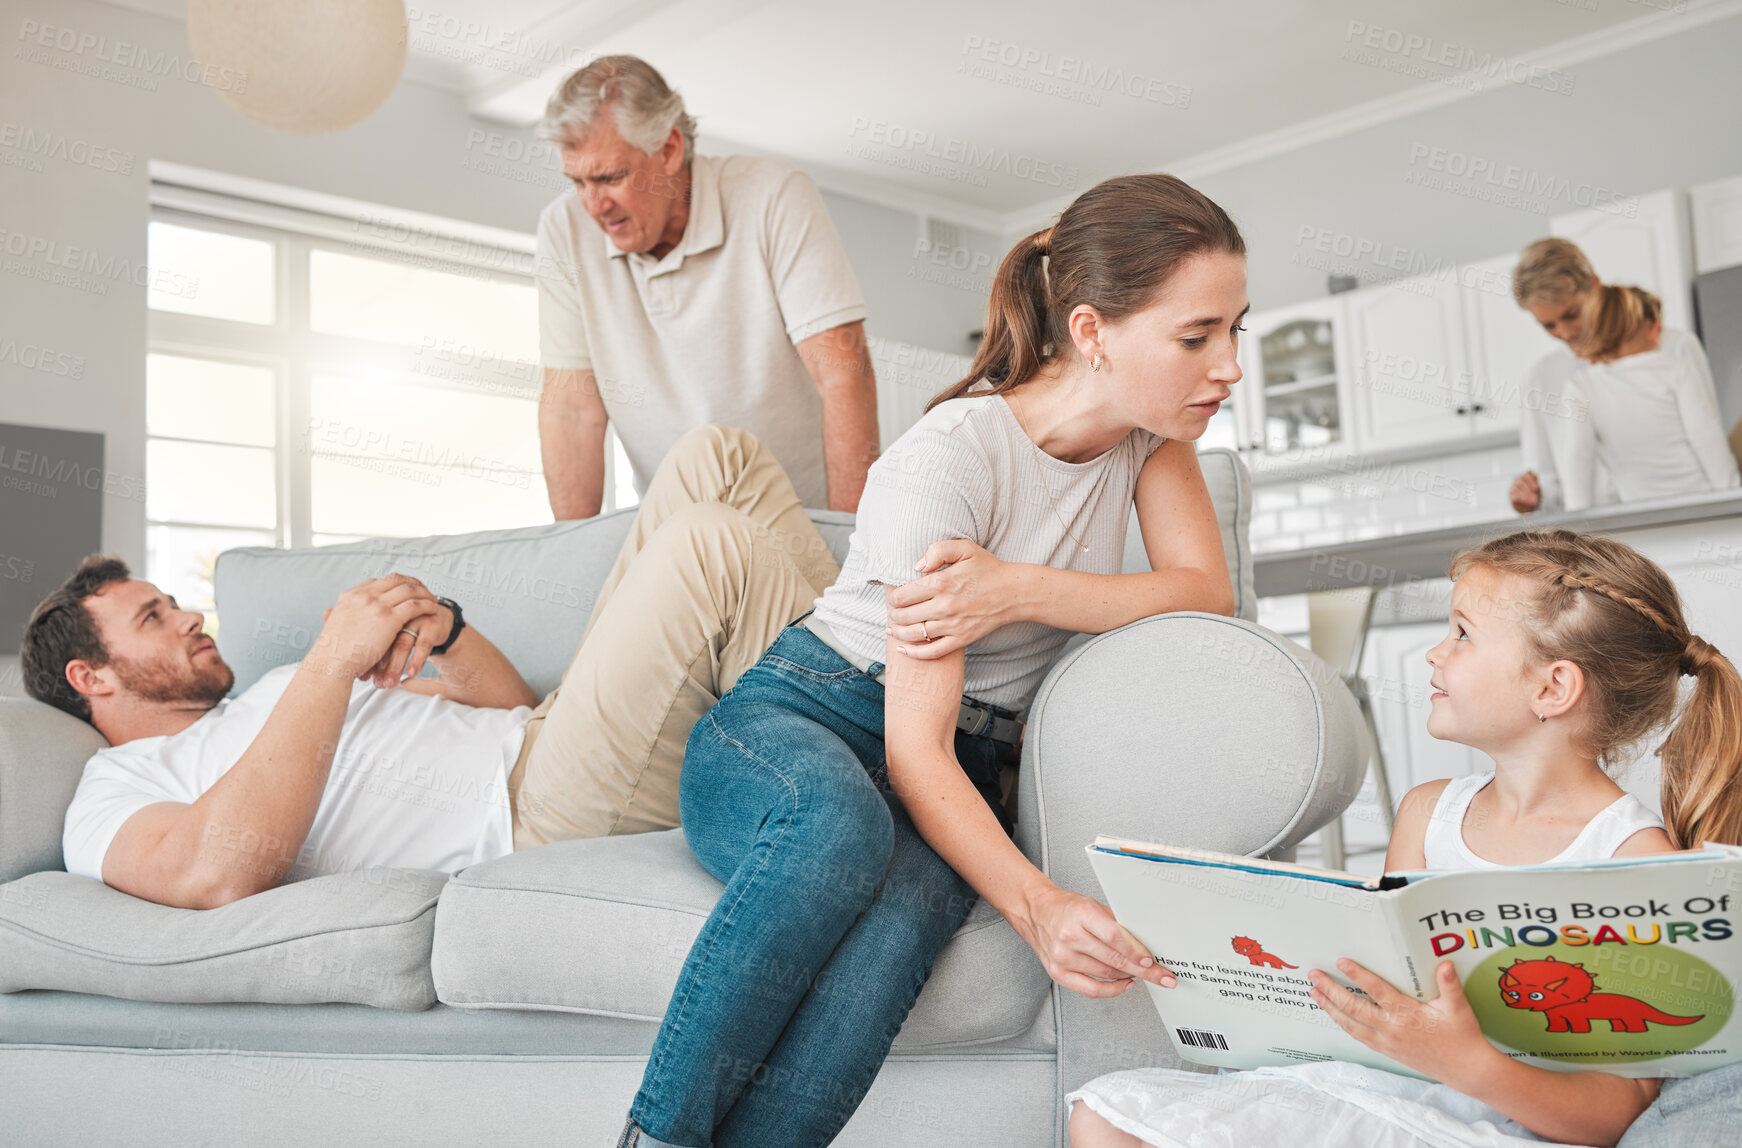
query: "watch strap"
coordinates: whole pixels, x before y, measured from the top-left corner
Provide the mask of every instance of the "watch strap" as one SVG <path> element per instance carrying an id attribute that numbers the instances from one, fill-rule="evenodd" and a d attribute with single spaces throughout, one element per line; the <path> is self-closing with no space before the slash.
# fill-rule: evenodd
<path id="1" fill-rule="evenodd" d="M 441 644 L 431 648 L 430 652 L 431 656 L 443 655 L 447 653 L 466 626 L 460 605 L 450 598 L 437 597 L 438 603 L 448 608 L 452 616 L 452 623 L 449 634 Z"/>

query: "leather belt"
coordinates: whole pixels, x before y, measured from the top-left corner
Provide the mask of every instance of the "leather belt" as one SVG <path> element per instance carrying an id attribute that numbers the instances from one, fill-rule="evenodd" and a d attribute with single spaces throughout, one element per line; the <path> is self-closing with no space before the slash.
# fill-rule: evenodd
<path id="1" fill-rule="evenodd" d="M 984 737 L 1014 746 L 1020 745 L 1024 724 L 1006 711 L 964 696 L 961 700 L 955 729 L 971 736 Z M 812 614 L 807 614 L 793 623 L 805 628 L 846 661 L 881 684 L 885 684 L 886 673 L 881 668 L 877 674 L 870 674 L 871 663 L 860 657 L 844 645 L 830 627 Z"/>

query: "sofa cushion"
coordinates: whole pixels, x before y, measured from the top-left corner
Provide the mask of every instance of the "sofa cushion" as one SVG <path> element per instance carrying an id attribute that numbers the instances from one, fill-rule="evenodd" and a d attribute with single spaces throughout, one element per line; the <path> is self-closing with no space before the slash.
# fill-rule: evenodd
<path id="1" fill-rule="evenodd" d="M 32 872 L 63 869 L 62 832 L 64 817 L 88 759 L 109 743 L 93 726 L 56 708 L 33 699 L 0 699 L 0 884 Z"/>
<path id="2" fill-rule="evenodd" d="M 436 1001 L 429 966 L 436 901 L 446 875 L 413 869 L 367 869 L 309 879 L 262 892 L 219 908 L 200 911 L 173 908 L 138 899 L 93 880 L 60 872 L 36 873 L 0 887 L 0 992 L 51 989 L 172 1003 L 236 1001 L 294 1004 L 343 1002 L 421 1011 Z"/>
<path id="3" fill-rule="evenodd" d="M 535 692 L 542 696 L 559 685 L 590 618 L 596 593 L 611 568 L 633 521 L 632 509 L 588 519 L 514 529 L 407 539 L 368 539 L 349 544 L 291 550 L 257 547 L 229 549 L 218 556 L 214 577 L 215 596 L 222 624 L 217 635 L 222 655 L 236 673 L 232 694 L 240 693 L 273 667 L 301 660 L 321 627 L 322 613 L 343 590 L 369 578 L 397 571 L 418 577 L 437 594 L 453 598 L 463 606 L 467 620 L 500 647 Z M 817 510 L 808 512 L 839 561 L 845 556 L 853 515 Z"/>
<path id="4" fill-rule="evenodd" d="M 659 1021 L 663 1017 L 687 953 L 724 886 L 696 862 L 679 830 L 553 843 L 473 866 L 454 876 L 440 898 L 432 963 L 437 994 L 444 1003 L 459 1008 L 556 1010 Z M 1052 983 L 1032 951 L 990 905 L 981 900 L 938 956 L 933 972 L 895 1043 L 905 1049 L 1000 1040 L 1025 1032 L 1033 1022 Z"/>

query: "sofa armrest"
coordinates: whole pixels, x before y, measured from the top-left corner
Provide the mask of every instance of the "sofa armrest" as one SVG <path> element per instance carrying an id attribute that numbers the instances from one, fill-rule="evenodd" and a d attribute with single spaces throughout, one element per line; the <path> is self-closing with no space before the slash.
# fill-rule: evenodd
<path id="1" fill-rule="evenodd" d="M 1183 611 L 1155 616 L 1093 638 L 1060 657 L 1043 683 L 1030 712 L 1019 778 L 1017 842 L 1029 858 L 1063 888 L 1104 899 L 1083 849 L 1100 833 L 1252 856 L 1286 851 L 1344 810 L 1360 788 L 1367 764 L 1367 738 L 1355 699 L 1334 672 L 1309 651 L 1246 620 Z M 1091 1000 L 1055 985 L 1061 1096 L 1102 1072 L 1147 1065 L 1180 1065 L 1145 989 L 1137 986 L 1115 998 Z"/>
<path id="2" fill-rule="evenodd" d="M 62 834 L 65 814 L 89 757 L 109 744 L 94 727 L 51 706 L 31 699 L 0 697 L 0 885 L 37 871 L 63 869 Z"/>

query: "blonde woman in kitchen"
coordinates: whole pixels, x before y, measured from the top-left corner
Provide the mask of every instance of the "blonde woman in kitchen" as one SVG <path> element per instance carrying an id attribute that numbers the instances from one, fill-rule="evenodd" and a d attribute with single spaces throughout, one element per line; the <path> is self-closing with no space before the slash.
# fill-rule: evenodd
<path id="1" fill-rule="evenodd" d="M 1576 505 L 1568 505 L 1563 488 L 1568 449 L 1592 413 L 1583 405 L 1594 398 L 1579 392 L 1573 377 L 1589 364 L 1579 354 L 1585 333 L 1587 309 L 1602 284 L 1581 248 L 1565 238 L 1544 238 L 1524 247 L 1512 275 L 1515 301 L 1561 344 L 1532 367 L 1524 394 L 1530 396 L 1521 413 L 1521 452 L 1524 469 L 1513 482 L 1508 499 L 1518 513 L 1583 509 L 1618 499 L 1610 477 L 1599 462 L 1582 481 Z M 1717 419 L 1715 394 L 1705 351 L 1692 333 L 1672 328 L 1659 328 L 1656 365 L 1675 365 L 1671 374 L 1685 380 L 1682 390 L 1690 402 L 1703 408 L 1709 395 L 1712 421 Z"/>

